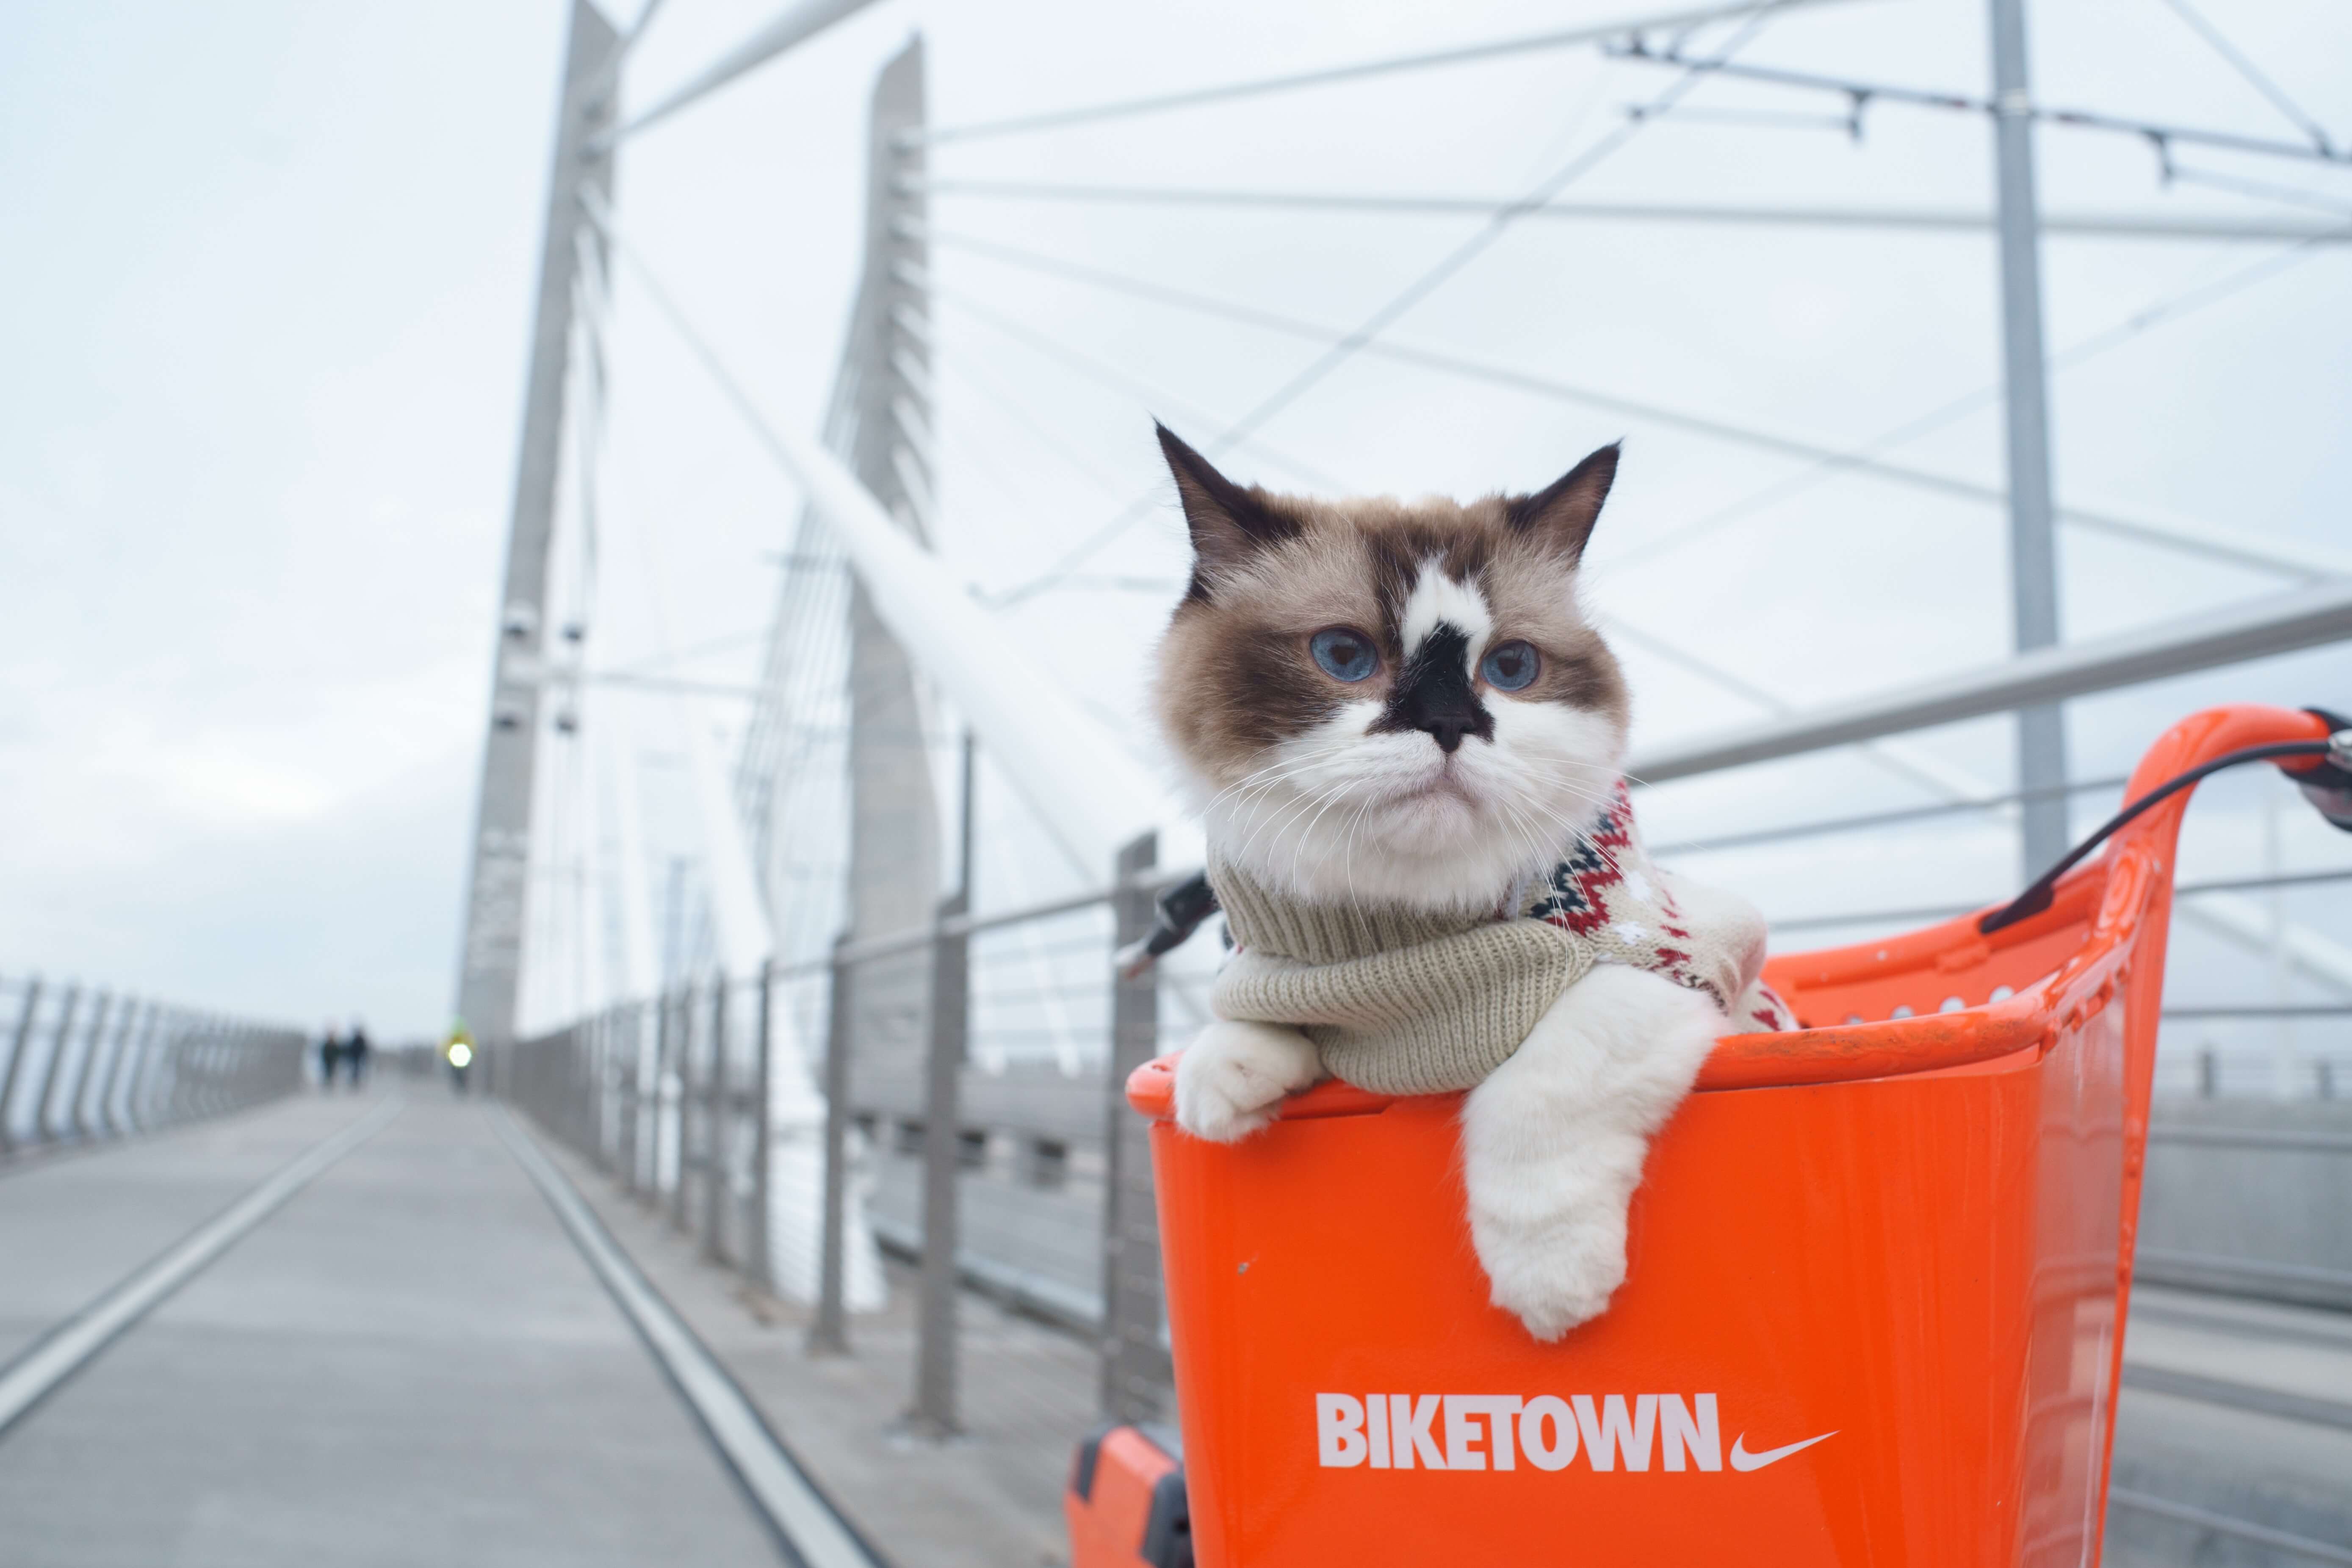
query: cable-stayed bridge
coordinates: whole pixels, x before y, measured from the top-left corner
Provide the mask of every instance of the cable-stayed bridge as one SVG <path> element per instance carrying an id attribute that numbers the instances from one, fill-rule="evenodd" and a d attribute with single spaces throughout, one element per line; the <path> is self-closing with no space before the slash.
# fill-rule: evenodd
<path id="1" fill-rule="evenodd" d="M 575 0 L 560 89 L 457 999 L 491 1106 L 448 1096 L 437 1057 L 388 1061 L 368 1097 L 310 1095 L 296 1037 L 12 974 L 0 1226 L 37 1267 L 15 1276 L 0 1439 L 0 1538 L 34 1543 L 28 1561 L 761 1558 L 819 1563 L 1054 1560 L 1066 1453 L 1091 1420 L 1171 1415 L 1148 1154 L 1117 1086 L 1206 1018 L 1207 937 L 1139 973 L 1113 968 L 1202 854 L 1197 828 L 1097 685 L 1066 677 L 1040 618 L 1154 622 L 1180 584 L 1129 547 L 1166 518 L 1165 481 L 1116 467 L 994 363 L 1016 352 L 1122 409 L 1177 417 L 1217 460 L 1342 488 L 1268 430 L 1370 368 L 1700 443 L 1773 466 L 1765 483 L 1618 547 L 1611 569 L 1702 560 L 1754 518 L 1838 485 L 1978 510 L 2005 525 L 1998 598 L 1967 613 L 2009 629 L 2004 654 L 1807 691 L 1694 646 L 1638 596 L 1601 605 L 1628 658 L 1740 716 L 1643 736 L 1632 764 L 1661 854 L 1756 895 L 1784 949 L 1868 938 L 1974 909 L 2035 875 L 2118 800 L 2132 716 L 2239 694 L 2351 706 L 2352 551 L 2334 536 L 2068 497 L 2054 480 L 2051 377 L 2307 266 L 2339 268 L 2352 236 L 2341 145 L 2202 12 L 2165 1 L 2274 112 L 2273 131 L 2146 118 L 2036 96 L 2019 0 L 1990 0 L 1990 67 L 1935 89 L 1757 57 L 1799 61 L 1854 7 L 1790 1 L 1702 6 L 952 123 L 934 123 L 921 37 L 890 51 L 869 100 L 861 252 L 837 361 L 817 428 L 772 414 L 749 349 L 670 279 L 659 239 L 633 220 L 628 151 L 851 21 L 863 0 L 793 5 L 671 87 L 640 92 L 631 64 L 658 10 L 623 24 Z M 2187 854 L 2108 1561 L 2352 1561 L 2352 1121 L 2332 1106 L 2352 1068 L 2351 858 L 2248 789 Z M 1861 440 L 1659 400 L 1589 369 L 1433 337 L 1414 324 L 1507 237 L 1558 227 L 1938 236 L 1983 251 L 1999 376 Z M 1635 99 L 1517 190 L 1364 192 L 997 174 L 959 164 L 969 148 L 1138 127 L 1555 55 L 1604 58 Z M 702 639 L 637 498 L 619 495 L 611 455 L 628 411 L 623 313 L 656 325 L 785 488 L 770 542 L 773 605 L 749 684 L 688 674 Z M 1904 115 L 1982 126 L 1991 198 L 1981 205 L 1586 197 L 1586 179 L 1664 125 L 1870 140 Z M 1368 308 L 1265 303 L 1223 279 L 1116 267 L 1024 226 L 1034 212 L 1104 226 L 1169 212 L 1452 224 L 1419 268 Z M 1305 356 L 1223 416 L 1192 406 L 992 279 L 1120 299 L 1191 329 L 1262 333 Z M 956 530 L 956 408 L 1025 430 L 1021 459 L 1087 471 L 1102 504 L 1035 556 Z M 2096 331 L 2058 342 L 2045 327 L 2044 249 L 2071 245 L 2213 247 L 2222 266 Z M 2079 633 L 2059 563 L 2077 540 L 2209 572 L 2231 589 L 2162 616 L 2133 615 L 2127 573 Z M 2132 209 L 2042 202 L 2034 152 L 2055 137 L 2105 139 L 2150 159 L 2152 195 Z M 98 1524 L 73 1489 L 95 1455 L 172 1484 Z M 1998 464 L 1976 473 L 1905 450 L 1941 428 L 1997 415 Z M 1842 565 L 1857 596 L 1901 597 L 1861 559 Z M 215 1428 L 236 1435 L 244 1463 L 194 1457 Z M 2202 188 L 2252 204 L 2223 213 L 2168 199 Z"/>

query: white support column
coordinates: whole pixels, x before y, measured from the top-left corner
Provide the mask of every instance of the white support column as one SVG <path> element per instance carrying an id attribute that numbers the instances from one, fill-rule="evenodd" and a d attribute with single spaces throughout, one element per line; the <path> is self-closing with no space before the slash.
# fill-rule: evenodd
<path id="1" fill-rule="evenodd" d="M 574 0 L 543 233 L 536 313 L 499 616 L 499 635 L 476 817 L 457 1006 L 490 1058 L 513 1039 L 530 870 L 549 554 L 561 455 L 577 258 L 574 236 L 584 221 L 582 186 L 610 194 L 611 156 L 591 146 L 613 121 L 613 95 L 607 66 L 618 36 L 588 0 Z"/>

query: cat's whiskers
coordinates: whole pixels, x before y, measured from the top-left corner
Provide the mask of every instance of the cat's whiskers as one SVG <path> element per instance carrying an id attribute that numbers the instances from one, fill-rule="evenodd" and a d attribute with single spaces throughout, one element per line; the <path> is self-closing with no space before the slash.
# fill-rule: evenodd
<path id="1" fill-rule="evenodd" d="M 1276 761 L 1247 774 L 1221 790 L 1202 806 L 1203 812 L 1213 809 L 1229 795 L 1245 789 L 1269 773 L 1280 775 L 1259 788 L 1270 787 L 1344 752 L 1344 745 L 1328 744 L 1303 757 L 1277 757 Z"/>
<path id="2" fill-rule="evenodd" d="M 1357 885 L 1354 862 L 1355 835 L 1368 816 L 1372 802 L 1367 801 L 1359 805 L 1355 816 L 1350 820 L 1342 846 L 1341 859 L 1349 879 L 1349 904 L 1360 910 L 1365 907 Z"/>
<path id="3" fill-rule="evenodd" d="M 1306 823 L 1299 833 L 1294 845 L 1292 877 L 1294 883 L 1297 879 L 1298 865 L 1305 853 L 1309 838 L 1324 815 L 1344 792 L 1344 786 L 1336 786 L 1325 792 L 1322 797 L 1324 803 L 1317 812 L 1315 817 Z"/>
<path id="4" fill-rule="evenodd" d="M 1268 822 L 1263 807 L 1265 795 L 1291 783 L 1328 759 L 1324 756 L 1312 756 L 1302 759 L 1288 759 L 1263 769 L 1221 793 L 1204 812 L 1206 816 L 1229 797 L 1234 797 L 1234 814 L 1255 825 L 1251 842 Z M 1270 773 L 1276 775 L 1268 779 L 1260 776 Z"/>
<path id="5" fill-rule="evenodd" d="M 1273 817 L 1260 817 L 1248 837 L 1234 853 L 1234 859 L 1243 859 L 1268 826 L 1286 817 L 1293 823 L 1328 793 L 1344 791 L 1354 780 L 1343 779 L 1322 788 L 1305 794 L 1276 811 Z"/>

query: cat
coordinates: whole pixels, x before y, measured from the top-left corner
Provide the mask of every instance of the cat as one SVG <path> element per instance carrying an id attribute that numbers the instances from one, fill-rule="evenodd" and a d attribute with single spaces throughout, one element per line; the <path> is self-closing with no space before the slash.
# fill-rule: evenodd
<path id="1" fill-rule="evenodd" d="M 1622 777 L 1631 705 L 1622 669 L 1579 603 L 1579 566 L 1619 466 L 1618 446 L 1601 447 L 1541 492 L 1471 500 L 1311 500 L 1235 484 L 1164 426 L 1157 427 L 1194 550 L 1191 577 L 1158 649 L 1157 713 L 1167 744 L 1205 820 L 1212 879 L 1240 949 L 1219 980 L 1213 1020 L 1177 1058 L 1176 1121 L 1196 1137 L 1236 1141 L 1270 1123 L 1283 1098 L 1334 1072 L 1374 1089 L 1466 1089 L 1460 1121 L 1470 1232 L 1495 1302 L 1548 1341 L 1603 1311 L 1625 1275 L 1626 1214 L 1650 1145 L 1737 1007 L 1748 1027 L 1792 1022 L 1758 982 L 1764 927 L 1743 901 L 1662 874 L 1640 858 Z M 1433 989 L 1421 976 L 1439 970 L 1466 975 Z M 1392 961 L 1406 946 L 1417 958 L 1407 977 Z"/>

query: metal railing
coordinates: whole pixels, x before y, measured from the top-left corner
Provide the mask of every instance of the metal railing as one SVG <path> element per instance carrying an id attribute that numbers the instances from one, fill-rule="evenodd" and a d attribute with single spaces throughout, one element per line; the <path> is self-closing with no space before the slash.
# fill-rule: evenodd
<path id="1" fill-rule="evenodd" d="M 0 1162 L 58 1148 L 121 1138 L 252 1106 L 292 1092 L 303 1084 L 306 1041 L 299 1033 L 280 1026 L 174 1005 L 73 982 L 59 984 L 26 974 L 0 977 Z"/>
<path id="2" fill-rule="evenodd" d="M 590 1158 L 632 1196 L 666 1208 L 671 1225 L 696 1237 L 707 1259 L 736 1266 L 762 1286 L 771 1283 L 768 1163 L 757 1155 L 774 1142 L 768 1074 L 771 984 L 762 977 L 731 985 L 719 977 L 691 979 L 656 997 L 625 1004 L 492 1057 L 494 1087 L 555 1136 Z"/>
<path id="3" fill-rule="evenodd" d="M 940 1435 L 961 1427 L 958 1294 L 976 1287 L 1020 1310 L 1088 1335 L 1097 1345 L 1104 1408 L 1129 1420 L 1165 1415 L 1170 1384 L 1147 1129 L 1127 1111 L 1118 1086 L 1160 1050 L 1161 992 L 1174 992 L 1197 1016 L 1199 1000 L 1155 970 L 1130 980 L 1113 975 L 1112 954 L 1150 930 L 1160 878 L 1149 835 L 1121 852 L 1109 887 L 1028 908 L 972 917 L 950 897 L 928 928 L 836 946 L 823 961 L 768 968 L 749 981 L 696 980 L 510 1048 L 499 1091 L 701 1243 L 704 1255 L 772 1289 L 787 1272 L 771 1242 L 813 1214 L 810 1348 L 818 1353 L 848 1348 L 859 1237 L 919 1265 L 912 1426 Z M 895 986 L 875 1005 L 862 982 L 915 956 L 928 957 L 928 984 L 913 1006 Z M 777 1115 L 799 1098 L 781 1070 L 822 1085 L 820 1126 L 786 1129 Z M 781 1153 L 795 1133 L 814 1134 L 806 1183 L 785 1177 Z M 784 1068 L 786 1038 L 824 1047 Z"/>

